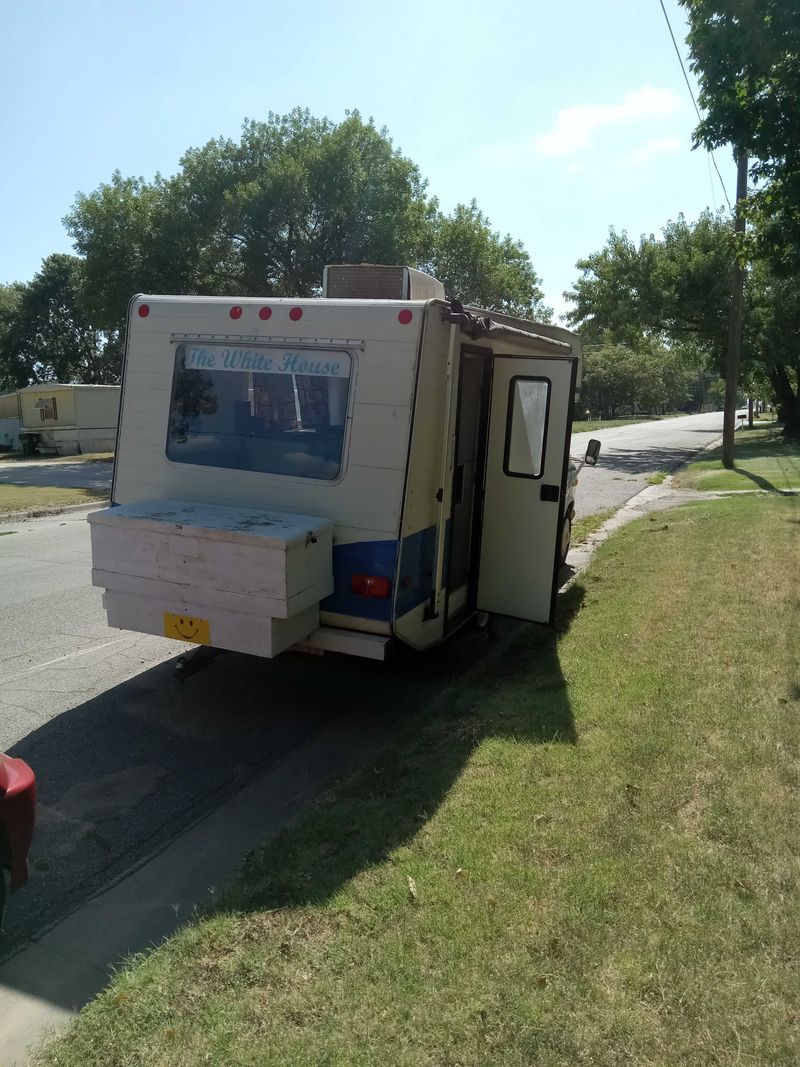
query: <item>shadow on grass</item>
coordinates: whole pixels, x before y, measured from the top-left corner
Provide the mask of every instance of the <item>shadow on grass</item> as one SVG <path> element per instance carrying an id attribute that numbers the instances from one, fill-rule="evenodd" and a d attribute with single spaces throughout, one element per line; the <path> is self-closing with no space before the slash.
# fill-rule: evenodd
<path id="1" fill-rule="evenodd" d="M 511 736 L 532 742 L 576 743 L 575 727 L 558 658 L 557 640 L 581 606 L 584 588 L 576 585 L 561 597 L 556 631 L 494 618 L 488 630 L 466 627 L 429 654 L 406 654 L 387 664 L 335 656 L 319 658 L 290 653 L 272 660 L 230 654 L 181 685 L 174 680 L 172 660 L 164 662 L 49 720 L 10 748 L 34 767 L 38 788 L 38 822 L 32 852 L 32 882 L 11 899 L 0 944 L 0 985 L 67 1008 L 90 999 L 106 981 L 99 967 L 85 987 L 65 989 L 57 968 L 43 971 L 35 960 L 17 968 L 9 957 L 155 852 L 165 849 L 186 828 L 255 781 L 294 761 L 263 822 L 281 825 L 281 813 L 296 804 L 309 749 L 337 731 L 350 738 L 354 749 L 369 756 L 332 763 L 333 767 L 359 768 L 329 786 L 324 798 L 252 856 L 220 906 L 226 908 L 279 907 L 327 899 L 347 881 L 413 837 L 438 808 L 478 744 L 489 736 Z M 152 934 L 143 942 L 138 915 L 115 912 L 107 928 L 108 964 L 118 962 L 120 942 L 130 954 L 150 949 Z M 200 874 L 195 900 L 207 899 L 208 876 Z M 166 909 L 170 931 L 176 918 Z M 206 841 L 213 859 L 214 840 Z"/>
<path id="2" fill-rule="evenodd" d="M 327 797 L 300 823 L 282 832 L 263 849 L 250 856 L 238 881 L 223 896 L 219 909 L 228 912 L 283 908 L 326 902 L 357 874 L 385 860 L 395 849 L 409 843 L 437 810 L 479 744 L 489 737 L 510 737 L 532 743 L 577 743 L 576 729 L 558 656 L 558 636 L 569 627 L 583 600 L 584 588 L 576 584 L 562 596 L 556 630 L 525 626 L 514 644 L 477 678 L 451 688 L 430 715 L 416 713 L 402 732 L 371 766 L 336 784 Z"/>
<path id="3" fill-rule="evenodd" d="M 764 478 L 747 469 L 734 464 L 733 473 L 743 476 L 755 483 L 760 488 L 766 491 L 773 492 L 780 492 L 776 486 L 771 482 Z"/>

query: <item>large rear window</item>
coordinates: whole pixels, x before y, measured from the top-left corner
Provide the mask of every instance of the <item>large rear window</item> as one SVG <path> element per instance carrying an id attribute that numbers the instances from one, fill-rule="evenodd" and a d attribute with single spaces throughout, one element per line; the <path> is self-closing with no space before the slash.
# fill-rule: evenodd
<path id="1" fill-rule="evenodd" d="M 283 349 L 185 342 L 177 349 L 168 427 L 167 456 L 172 461 L 207 466 L 325 480 L 336 480 L 341 470 L 352 359 L 348 352 L 317 349 Z"/>

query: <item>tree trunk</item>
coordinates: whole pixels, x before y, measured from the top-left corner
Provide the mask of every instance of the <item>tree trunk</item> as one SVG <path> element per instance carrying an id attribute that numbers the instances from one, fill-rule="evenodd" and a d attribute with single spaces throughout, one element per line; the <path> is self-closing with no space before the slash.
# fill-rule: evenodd
<path id="1" fill-rule="evenodd" d="M 779 421 L 784 421 L 784 436 L 800 438 L 800 390 L 796 395 L 785 366 L 779 364 L 774 366 L 769 376 L 774 389 Z"/>

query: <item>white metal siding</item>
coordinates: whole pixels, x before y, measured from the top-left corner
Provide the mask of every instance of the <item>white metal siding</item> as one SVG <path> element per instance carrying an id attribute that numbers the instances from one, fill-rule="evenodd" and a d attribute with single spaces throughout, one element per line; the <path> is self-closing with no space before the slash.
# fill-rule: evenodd
<path id="1" fill-rule="evenodd" d="M 398 537 L 418 339 L 424 306 L 402 302 L 312 301 L 142 297 L 152 310 L 147 318 L 132 317 L 114 491 L 115 500 L 121 504 L 156 496 L 219 504 L 248 505 L 323 516 L 335 522 L 337 542 Z M 333 482 L 199 466 L 168 461 L 165 452 L 176 343 L 170 343 L 171 335 L 206 335 L 206 339 L 294 344 L 337 341 L 336 347 L 354 353 L 349 405 L 350 425 L 345 440 L 343 476 Z M 398 310 L 411 306 L 415 321 L 405 326 L 397 321 Z M 303 319 L 293 323 L 287 316 L 291 306 L 303 307 Z M 266 304 L 274 310 L 271 320 L 258 320 L 258 308 Z M 242 318 L 234 323 L 228 313 L 234 302 L 243 307 Z"/>

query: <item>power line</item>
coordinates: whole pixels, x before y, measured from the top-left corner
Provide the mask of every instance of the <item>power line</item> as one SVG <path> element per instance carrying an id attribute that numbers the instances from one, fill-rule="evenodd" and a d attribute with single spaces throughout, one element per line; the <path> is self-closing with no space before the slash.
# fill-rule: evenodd
<path id="1" fill-rule="evenodd" d="M 681 68 L 686 85 L 699 121 L 703 121 L 702 116 L 695 98 L 682 56 L 672 29 L 669 17 L 664 4 L 664 0 L 659 0 L 660 5 L 666 21 L 671 39 Z M 723 180 L 716 162 L 713 151 L 707 150 L 720 183 L 729 210 L 733 209 Z"/>

